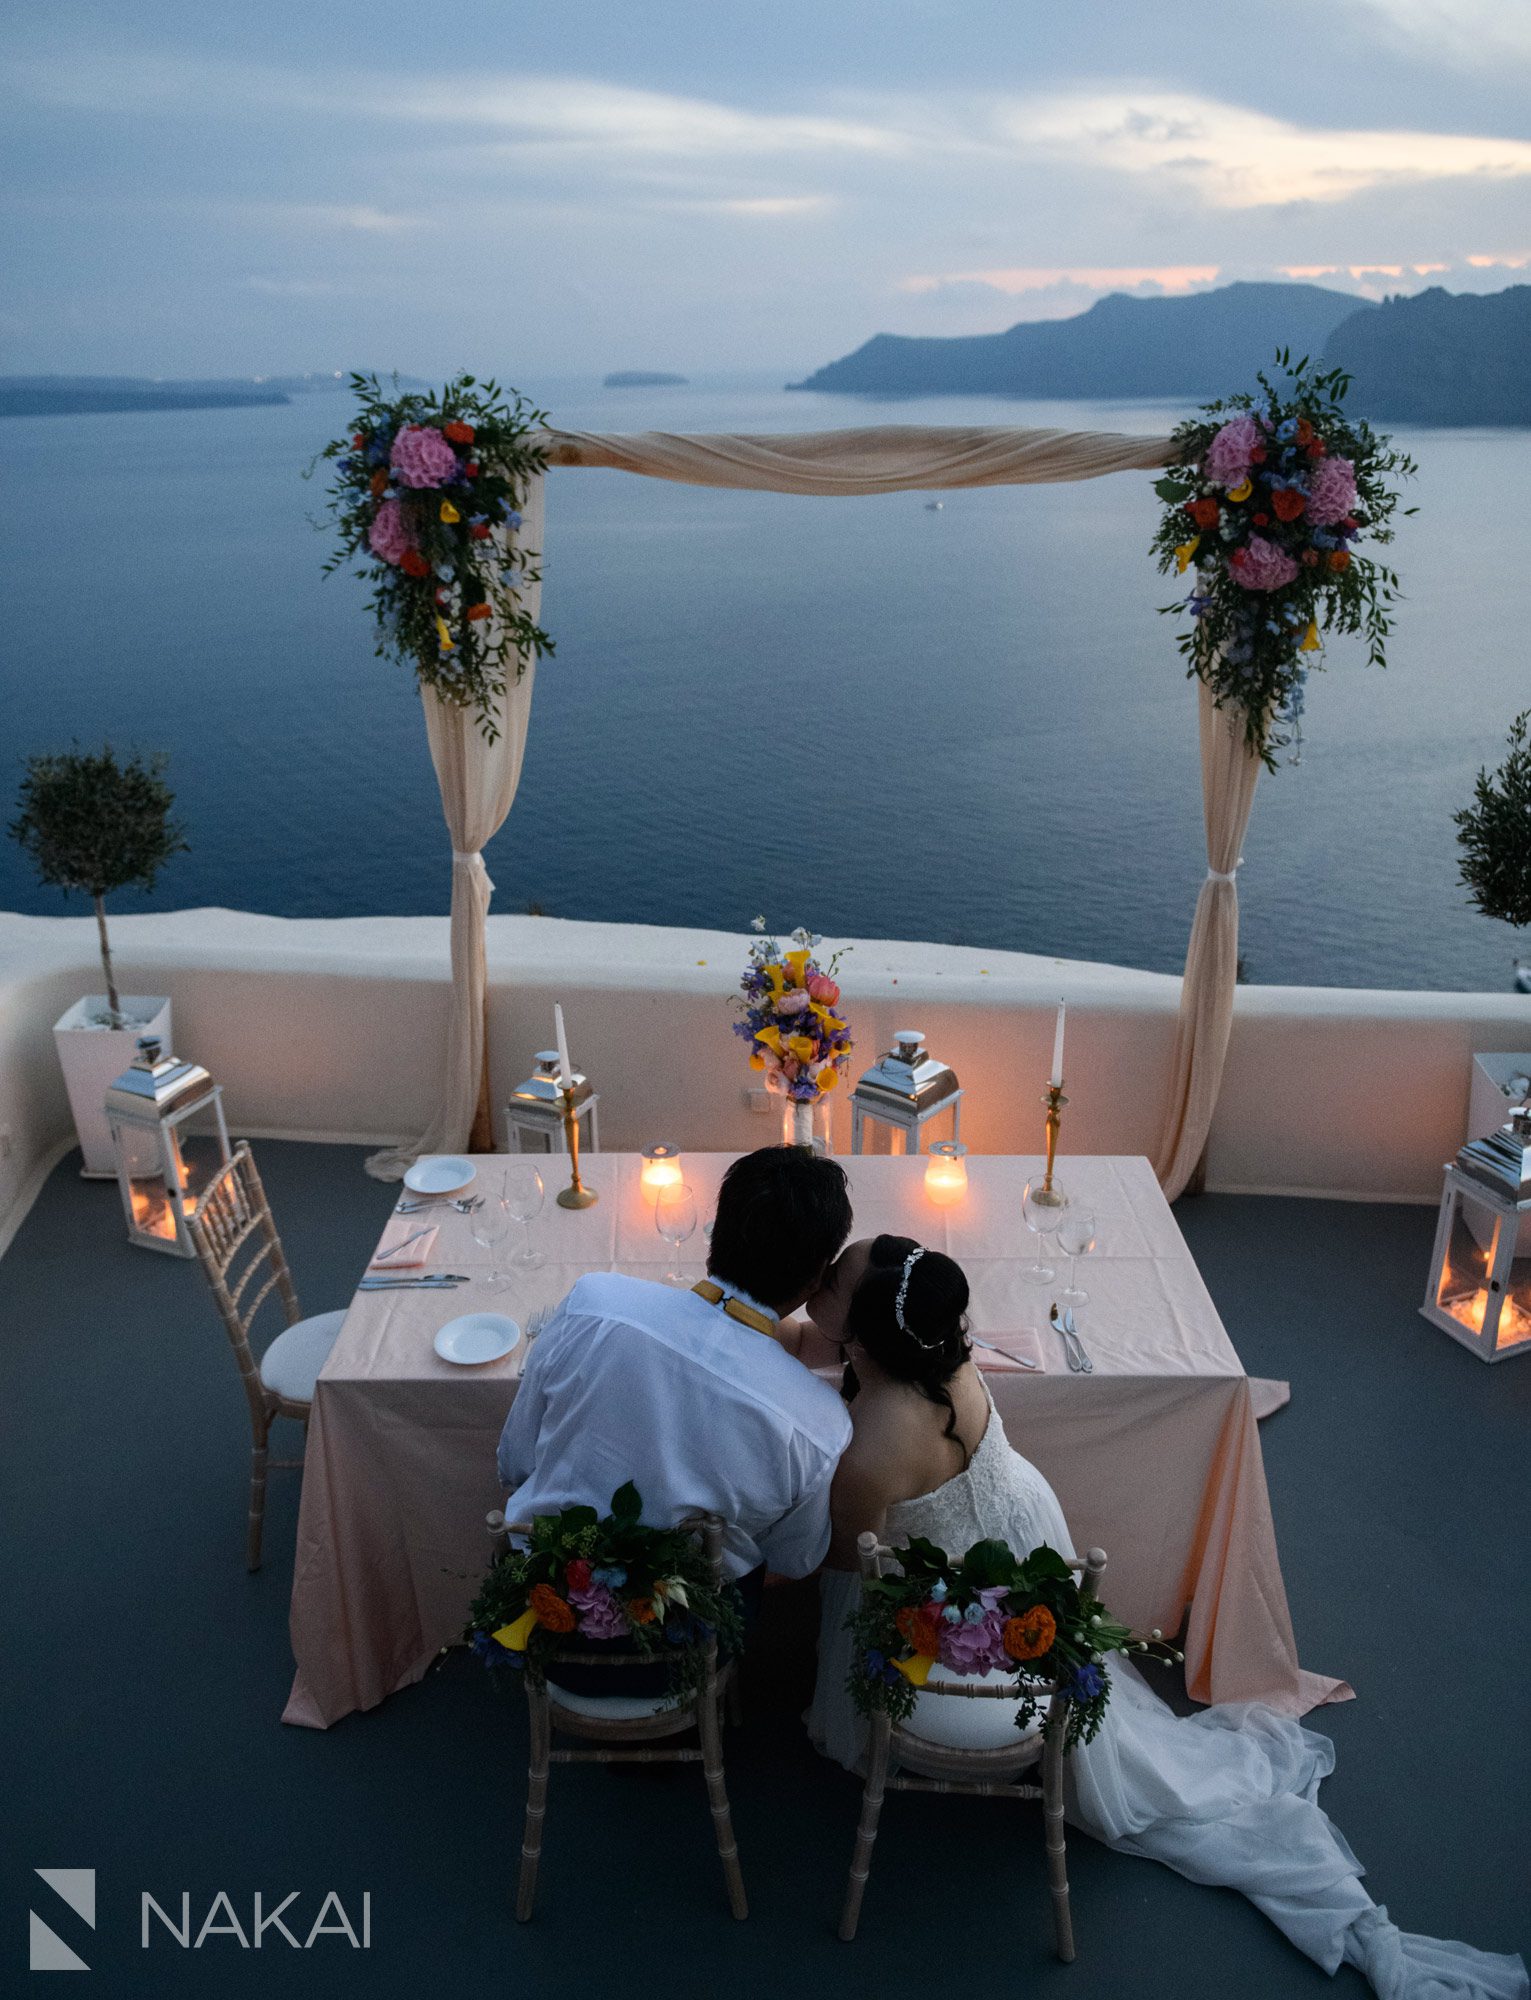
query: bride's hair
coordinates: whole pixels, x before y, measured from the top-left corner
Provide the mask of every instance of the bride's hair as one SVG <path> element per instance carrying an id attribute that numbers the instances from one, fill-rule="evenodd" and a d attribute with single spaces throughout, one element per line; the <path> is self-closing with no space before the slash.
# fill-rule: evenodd
<path id="1" fill-rule="evenodd" d="M 886 1234 L 873 1239 L 866 1270 L 848 1302 L 842 1337 L 857 1344 L 890 1378 L 915 1385 L 933 1403 L 947 1411 L 943 1434 L 958 1444 L 966 1461 L 969 1456 L 957 1432 L 955 1410 L 947 1383 L 971 1355 L 965 1315 L 969 1300 L 969 1285 L 960 1265 L 940 1252 L 922 1249 L 914 1240 Z"/>

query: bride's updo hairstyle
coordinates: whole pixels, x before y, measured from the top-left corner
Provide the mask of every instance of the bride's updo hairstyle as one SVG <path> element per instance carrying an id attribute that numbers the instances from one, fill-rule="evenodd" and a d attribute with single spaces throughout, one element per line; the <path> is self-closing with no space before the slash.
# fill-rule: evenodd
<path id="1" fill-rule="evenodd" d="M 944 1434 L 959 1444 L 954 1405 L 946 1384 L 971 1355 L 965 1316 L 969 1301 L 969 1284 L 959 1264 L 939 1251 L 923 1250 L 914 1240 L 886 1234 L 872 1240 L 866 1271 L 849 1300 L 843 1330 L 844 1340 L 856 1343 L 890 1378 L 913 1385 L 947 1413 Z"/>

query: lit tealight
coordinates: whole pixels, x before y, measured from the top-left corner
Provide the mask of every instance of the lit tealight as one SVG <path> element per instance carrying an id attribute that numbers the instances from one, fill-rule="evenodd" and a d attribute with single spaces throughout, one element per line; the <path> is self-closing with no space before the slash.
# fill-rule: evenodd
<path id="1" fill-rule="evenodd" d="M 945 1206 L 954 1204 L 966 1196 L 968 1177 L 965 1161 L 966 1146 L 954 1141 L 944 1141 L 931 1146 L 925 1173 L 925 1191 L 936 1205 Z"/>
<path id="2" fill-rule="evenodd" d="M 660 1190 L 666 1187 L 681 1185 L 683 1177 L 681 1156 L 677 1147 L 665 1143 L 645 1148 L 642 1155 L 641 1184 L 649 1199 L 656 1199 Z"/>

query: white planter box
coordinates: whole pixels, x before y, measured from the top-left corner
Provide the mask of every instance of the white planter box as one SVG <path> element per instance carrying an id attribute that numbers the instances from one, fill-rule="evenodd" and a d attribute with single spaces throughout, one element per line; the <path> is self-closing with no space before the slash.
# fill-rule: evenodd
<path id="1" fill-rule="evenodd" d="M 83 1158 L 81 1173 L 88 1177 L 115 1178 L 116 1164 L 110 1129 L 103 1107 L 107 1088 L 134 1060 L 139 1036 L 158 1035 L 166 1052 L 171 1048 L 171 1001 L 167 998 L 119 995 L 125 1026 L 115 1029 L 97 1022 L 107 1011 L 107 997 L 90 995 L 76 1002 L 54 1025 L 55 1040 Z"/>

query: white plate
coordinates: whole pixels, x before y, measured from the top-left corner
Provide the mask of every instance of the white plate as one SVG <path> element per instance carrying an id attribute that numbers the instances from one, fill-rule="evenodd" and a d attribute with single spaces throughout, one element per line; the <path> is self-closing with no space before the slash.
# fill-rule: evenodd
<path id="1" fill-rule="evenodd" d="M 475 1179 L 475 1170 L 470 1161 L 460 1157 L 443 1157 L 418 1161 L 407 1170 L 404 1176 L 404 1185 L 413 1192 L 426 1195 L 452 1195 Z"/>
<path id="2" fill-rule="evenodd" d="M 512 1352 L 521 1340 L 521 1330 L 515 1321 L 502 1315 L 480 1312 L 457 1317 L 442 1326 L 435 1336 L 433 1346 L 442 1359 L 455 1364 L 469 1366 L 495 1361 Z"/>

